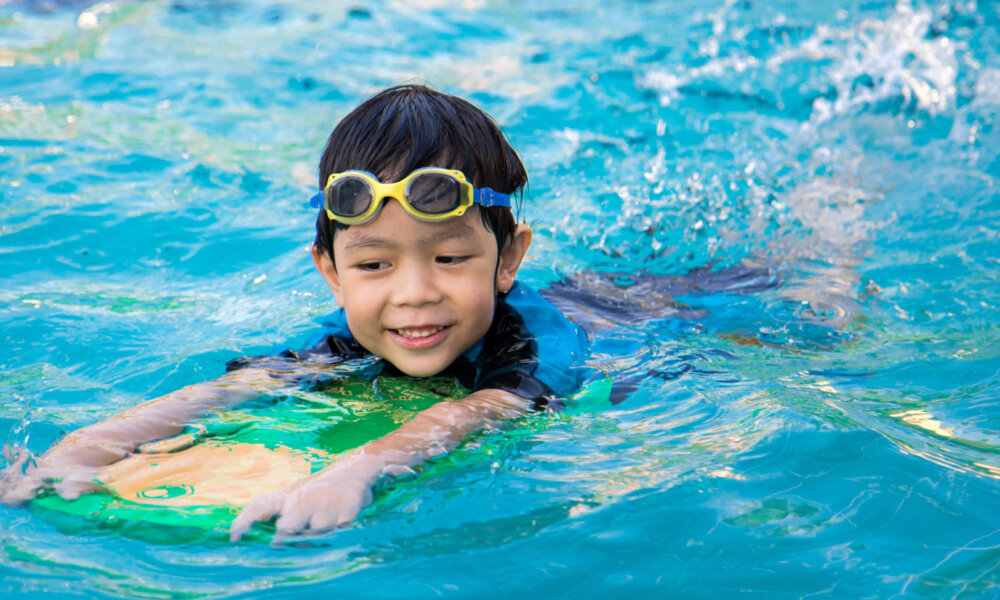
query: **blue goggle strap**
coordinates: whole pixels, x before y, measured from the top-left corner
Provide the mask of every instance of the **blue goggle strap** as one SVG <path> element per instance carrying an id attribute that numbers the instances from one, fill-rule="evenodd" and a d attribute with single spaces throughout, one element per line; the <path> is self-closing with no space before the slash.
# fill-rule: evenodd
<path id="1" fill-rule="evenodd" d="M 510 195 L 497 192 L 489 188 L 473 189 L 473 202 L 484 207 L 493 207 L 495 206 L 511 208 Z M 324 203 L 324 193 L 320 192 L 310 198 L 310 207 L 315 208 L 321 208 Z"/>
<path id="2" fill-rule="evenodd" d="M 479 204 L 484 207 L 495 207 L 493 206 L 511 208 L 510 195 L 497 192 L 490 188 L 473 189 L 473 202 Z"/>

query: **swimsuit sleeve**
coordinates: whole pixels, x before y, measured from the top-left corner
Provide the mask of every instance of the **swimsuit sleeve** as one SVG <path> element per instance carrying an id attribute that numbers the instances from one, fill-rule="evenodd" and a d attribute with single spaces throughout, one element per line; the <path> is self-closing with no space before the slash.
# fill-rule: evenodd
<path id="1" fill-rule="evenodd" d="M 483 342 L 483 346 L 478 356 L 476 389 L 503 389 L 534 400 L 536 408 L 557 408 L 555 398 L 569 396 L 579 388 L 588 372 L 583 363 L 586 356 L 586 337 L 582 330 L 567 319 L 562 313 L 529 287 L 518 284 L 498 303 L 493 323 Z"/>

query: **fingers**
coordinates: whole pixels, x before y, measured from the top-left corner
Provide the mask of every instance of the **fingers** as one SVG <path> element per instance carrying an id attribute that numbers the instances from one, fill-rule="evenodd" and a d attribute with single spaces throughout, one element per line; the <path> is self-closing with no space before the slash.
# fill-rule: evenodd
<path id="1" fill-rule="evenodd" d="M 286 502 L 286 509 L 282 513 L 275 523 L 276 530 L 276 534 L 283 536 L 294 534 L 299 532 L 306 528 L 310 515 L 307 509 L 306 510 L 297 502 Z M 292 500 L 296 500 L 293 496 Z"/>
<path id="2" fill-rule="evenodd" d="M 350 523 L 372 499 L 371 478 L 359 477 L 354 469 L 347 469 L 341 464 L 337 470 L 330 467 L 278 490 L 254 499 L 235 519 L 230 528 L 230 541 L 238 541 L 257 521 L 265 521 L 276 516 L 274 541 L 305 531 L 316 533 L 330 530 Z"/>
<path id="3" fill-rule="evenodd" d="M 9 506 L 18 506 L 35 497 L 37 490 L 44 485 L 39 478 L 26 474 L 25 465 L 31 455 L 26 450 L 15 455 L 15 459 L 0 475 L 0 502 Z M 5 453 L 9 450 L 5 448 Z"/>
<path id="4" fill-rule="evenodd" d="M 3 488 L 0 492 L 0 502 L 11 507 L 17 507 L 36 497 L 38 491 L 44 484 L 39 480 L 35 478 L 22 475 L 17 481 L 11 481 L 3 483 Z"/>
<path id="5" fill-rule="evenodd" d="M 306 486 L 276 491 L 253 500 L 236 518 L 230 528 L 230 541 L 238 541 L 257 521 L 265 521 L 276 516 L 274 542 L 303 533 L 319 534 L 349 524 L 371 500 L 371 492 L 366 486 L 359 490 L 349 488 L 338 493 L 330 493 L 329 489 L 321 485 L 311 488 Z"/>
<path id="6" fill-rule="evenodd" d="M 75 454 L 66 447 L 56 446 L 41 456 L 36 458 L 25 448 L 4 447 L 4 456 L 15 461 L 0 474 L 0 502 L 13 506 L 17 506 L 35 498 L 42 489 L 51 488 L 60 496 L 67 500 L 74 500 L 84 493 L 106 489 L 97 479 L 100 468 L 87 462 L 96 455 L 80 450 Z M 105 451 L 103 456 L 108 456 Z"/>
<path id="7" fill-rule="evenodd" d="M 329 511 L 327 512 L 319 513 L 312 516 L 309 520 L 308 526 L 310 531 L 319 532 L 330 530 L 348 524 L 356 514 L 351 515 L 346 512 L 338 511 Z"/>
<path id="8" fill-rule="evenodd" d="M 244 508 L 232 523 L 230 529 L 230 541 L 237 541 L 241 539 L 242 535 L 248 531 L 255 522 L 268 520 L 281 512 L 285 497 L 280 490 L 255 498 L 250 504 Z"/>
<path id="9" fill-rule="evenodd" d="M 310 530 L 318 532 L 346 526 L 358 516 L 363 508 L 372 502 L 372 489 L 366 485 L 345 486 L 337 496 L 328 496 L 322 510 L 313 512 L 308 525 Z"/>
<path id="10" fill-rule="evenodd" d="M 50 468 L 43 466 L 22 470 L 23 460 L 6 469 L 0 478 L 0 502 L 9 506 L 19 506 L 37 497 L 39 491 L 50 486 L 58 495 L 67 500 L 73 500 L 86 493 L 105 489 L 102 484 L 92 478 L 87 477 L 88 472 L 82 470 L 64 477 L 58 478 L 62 474 Z"/>
<path id="11" fill-rule="evenodd" d="M 307 489 L 299 490 L 289 496 L 288 500 L 285 504 L 286 509 L 276 523 L 277 533 L 282 536 L 287 536 L 306 531 L 317 533 L 348 523 L 359 512 L 356 508 L 352 513 L 349 504 L 350 500 L 343 498 L 320 487 L 316 489 Z"/>
<path id="12" fill-rule="evenodd" d="M 308 527 L 310 531 L 317 533 L 326 531 L 345 526 L 351 522 L 360 512 L 360 507 L 355 504 L 341 502 L 333 506 L 329 506 L 323 511 L 313 514 L 308 521 Z"/>

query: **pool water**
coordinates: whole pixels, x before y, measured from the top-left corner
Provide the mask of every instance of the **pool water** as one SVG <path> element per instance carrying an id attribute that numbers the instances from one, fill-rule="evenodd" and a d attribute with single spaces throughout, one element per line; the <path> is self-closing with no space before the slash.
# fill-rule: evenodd
<path id="1" fill-rule="evenodd" d="M 575 281 L 632 307 L 615 318 L 593 311 L 592 364 L 628 383 L 623 402 L 590 404 L 475 440 L 417 477 L 382 490 L 354 526 L 301 544 L 153 543 L 98 529 L 68 533 L 22 509 L 0 508 L 0 596 L 21 598 L 356 597 L 507 597 L 594 598 L 616 593 L 641 598 L 1000 598 L 1000 276 L 1000 4 L 972 0 L 828 3 L 775 1 L 499 2 L 484 0 L 390 0 L 362 3 L 161 1 L 145 3 L 13 0 L 0 5 L 0 425 L 6 442 L 40 452 L 66 432 L 182 386 L 220 375 L 226 360 L 305 339 L 334 304 L 309 259 L 317 160 L 332 125 L 365 97 L 384 86 L 416 80 L 467 97 L 499 119 L 532 177 L 522 212 L 536 238 L 520 279 L 541 288 Z"/>

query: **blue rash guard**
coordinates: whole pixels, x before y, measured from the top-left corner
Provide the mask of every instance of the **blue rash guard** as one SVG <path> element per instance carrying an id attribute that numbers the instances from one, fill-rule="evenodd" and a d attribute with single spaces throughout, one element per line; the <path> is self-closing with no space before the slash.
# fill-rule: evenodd
<path id="1" fill-rule="evenodd" d="M 581 386 L 589 371 L 584 365 L 587 342 L 585 333 L 531 287 L 516 282 L 509 292 L 499 296 L 491 327 L 483 338 L 465 352 L 441 374 L 453 376 L 464 386 L 473 390 L 501 389 L 532 400 L 536 409 L 559 409 L 563 404 L 556 399 L 573 393 Z M 357 342 L 349 329 L 343 309 L 338 309 L 322 320 L 323 330 L 303 349 L 296 352 L 286 350 L 276 356 L 241 358 L 227 363 L 227 371 L 253 366 L 267 367 L 275 376 L 298 382 L 308 378 L 318 383 L 324 378 L 303 372 L 302 366 L 314 367 L 373 357 L 370 353 Z M 382 372 L 398 372 L 389 362 L 379 359 L 372 368 L 363 369 L 357 375 L 371 378 Z"/>

